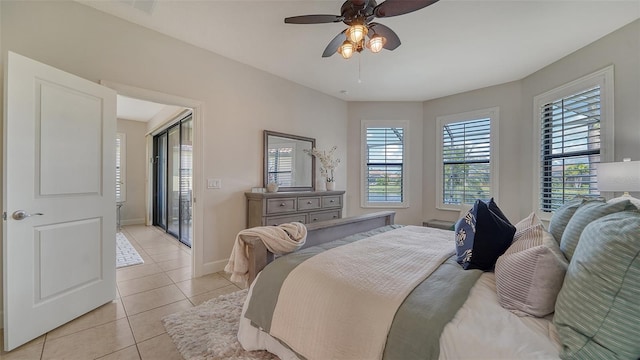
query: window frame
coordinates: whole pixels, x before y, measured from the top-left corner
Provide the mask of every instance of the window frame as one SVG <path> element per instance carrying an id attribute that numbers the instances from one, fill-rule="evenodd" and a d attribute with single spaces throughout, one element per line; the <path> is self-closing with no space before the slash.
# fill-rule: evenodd
<path id="1" fill-rule="evenodd" d="M 494 107 L 447 115 L 439 116 L 436 119 L 437 128 L 436 135 L 437 139 L 436 146 L 436 208 L 440 210 L 458 211 L 473 204 L 462 204 L 458 205 L 450 204 L 445 204 L 443 196 L 444 189 L 443 172 L 443 146 L 442 129 L 445 125 L 453 123 L 477 120 L 486 118 L 490 118 L 490 194 L 498 203 L 499 195 L 499 122 L 500 107 Z"/>
<path id="2" fill-rule="evenodd" d="M 360 193 L 361 205 L 362 208 L 410 208 L 409 193 L 409 159 L 410 154 L 409 149 L 409 130 L 410 122 L 407 120 L 361 120 L 361 168 L 360 185 L 361 189 Z M 368 201 L 367 196 L 367 183 L 368 179 L 367 172 L 367 139 L 366 137 L 368 128 L 402 128 L 404 137 L 403 142 L 402 179 L 402 197 L 403 201 L 399 202 L 376 202 Z"/>
<path id="3" fill-rule="evenodd" d="M 116 190 L 116 203 L 122 203 L 126 201 L 126 145 L 126 133 L 118 132 L 116 133 L 115 150 L 115 161 L 116 175 L 119 167 L 119 173 L 120 171 L 119 179 L 117 175 L 116 176 L 116 188 L 119 184 L 120 193 L 120 197 L 117 196 L 118 192 Z M 118 162 L 118 155 L 120 160 L 118 164 Z"/>
<path id="4" fill-rule="evenodd" d="M 543 106 L 558 100 L 581 92 L 596 86 L 600 86 L 600 162 L 613 162 L 614 138 L 614 67 L 611 65 L 538 95 L 534 97 L 533 105 L 534 135 L 533 143 L 535 147 L 533 163 L 534 169 L 533 204 L 537 215 L 541 220 L 549 221 L 553 213 L 541 209 L 542 205 L 540 200 L 542 172 L 542 161 L 541 157 L 542 149 L 542 121 L 541 110 Z"/>

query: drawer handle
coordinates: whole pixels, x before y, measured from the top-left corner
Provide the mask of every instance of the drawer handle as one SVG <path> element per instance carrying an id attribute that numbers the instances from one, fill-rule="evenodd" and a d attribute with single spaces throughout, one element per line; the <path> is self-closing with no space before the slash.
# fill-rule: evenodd
<path id="1" fill-rule="evenodd" d="M 280 204 L 280 207 L 283 207 L 287 205 L 283 202 L 283 203 Z"/>
<path id="2" fill-rule="evenodd" d="M 310 201 L 308 201 L 307 204 L 309 204 L 309 205 L 313 203 Z"/>
<path id="3" fill-rule="evenodd" d="M 337 215 L 333 215 L 333 218 L 337 218 L 338 216 Z"/>
<path id="4" fill-rule="evenodd" d="M 335 200 L 330 200 L 330 204 L 331 203 L 335 202 Z"/>
<path id="5" fill-rule="evenodd" d="M 317 218 L 313 218 L 313 221 L 317 221 L 318 219 Z"/>

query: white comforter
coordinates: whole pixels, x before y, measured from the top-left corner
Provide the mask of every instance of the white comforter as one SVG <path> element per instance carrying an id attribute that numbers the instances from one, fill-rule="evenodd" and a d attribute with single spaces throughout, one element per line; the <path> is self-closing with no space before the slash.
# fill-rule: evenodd
<path id="1" fill-rule="evenodd" d="M 484 273 L 471 290 L 469 297 L 452 321 L 446 326 L 440 340 L 440 359 L 454 360 L 465 359 L 559 359 L 560 346 L 555 329 L 550 318 L 519 317 L 501 307 L 497 301 L 494 273 Z M 246 350 L 268 350 L 284 360 L 291 359 L 299 359 L 296 355 L 268 334 L 252 326 L 249 320 L 244 317 L 247 304 L 245 303 L 238 336 L 239 341 Z M 251 290 L 247 298 L 251 297 Z"/>

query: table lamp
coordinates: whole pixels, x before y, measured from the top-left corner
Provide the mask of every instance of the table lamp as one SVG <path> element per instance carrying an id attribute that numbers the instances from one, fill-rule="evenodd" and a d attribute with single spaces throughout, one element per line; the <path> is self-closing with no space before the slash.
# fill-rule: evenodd
<path id="1" fill-rule="evenodd" d="M 597 170 L 598 190 L 612 192 L 625 192 L 622 196 L 609 200 L 609 202 L 614 202 L 626 200 L 630 200 L 634 205 L 640 209 L 640 200 L 631 196 L 628 192 L 640 192 L 640 161 L 630 161 L 630 159 L 625 159 L 621 162 L 607 163 L 601 163 L 597 164 Z"/>

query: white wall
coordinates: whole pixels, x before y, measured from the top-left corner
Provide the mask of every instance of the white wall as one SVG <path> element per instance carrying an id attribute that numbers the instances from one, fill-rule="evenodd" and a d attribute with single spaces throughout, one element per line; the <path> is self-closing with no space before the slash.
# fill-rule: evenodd
<path id="1" fill-rule="evenodd" d="M 126 200 L 121 209 L 121 225 L 144 224 L 146 211 L 145 202 L 145 198 L 146 168 L 147 164 L 146 157 L 146 139 L 147 123 L 144 122 L 119 119 L 117 121 L 117 132 L 126 134 L 126 177 L 125 181 L 126 191 Z"/>
<path id="2" fill-rule="evenodd" d="M 610 65 L 614 66 L 614 160 L 619 161 L 628 156 L 634 160 L 640 160 L 640 19 L 622 28 L 581 49 L 525 78 L 522 82 L 522 117 L 524 121 L 515 136 L 521 137 L 521 145 L 528 150 L 520 163 L 519 176 L 520 194 L 523 194 L 520 204 L 520 214 L 523 218 L 532 211 L 534 194 L 533 190 L 536 174 L 533 164 L 533 151 L 539 151 L 532 135 L 534 122 L 533 117 L 533 97 Z M 640 193 L 634 195 L 640 198 Z"/>
<path id="3" fill-rule="evenodd" d="M 246 203 L 244 192 L 262 184 L 263 129 L 271 130 L 316 138 L 318 147 L 338 145 L 338 154 L 346 168 L 346 128 L 347 104 L 343 101 L 141 27 L 75 2 L 25 2 L 1 1 L 1 35 L 3 60 L 9 50 L 92 81 L 108 80 L 112 82 L 200 101 L 203 105 L 203 178 L 221 178 L 222 190 L 206 190 L 198 201 L 203 201 L 204 235 L 203 260 L 207 269 L 222 269 L 230 253 L 235 236 L 246 225 Z M 338 169 L 338 188 L 346 187 L 346 177 Z"/>
<path id="4" fill-rule="evenodd" d="M 436 158 L 438 137 L 441 136 L 436 124 L 436 117 L 441 116 L 455 114 L 495 107 L 499 107 L 498 133 L 499 137 L 498 158 L 499 170 L 498 179 L 499 192 L 492 194 L 501 208 L 512 221 L 518 217 L 519 207 L 518 200 L 513 196 L 519 192 L 519 186 L 513 170 L 519 168 L 524 149 L 520 146 L 519 132 L 523 122 L 521 109 L 523 105 L 520 98 L 521 86 L 520 82 L 509 83 L 463 93 L 429 101 L 424 103 L 424 163 L 422 197 L 424 205 L 423 219 L 432 219 L 453 220 L 457 219 L 459 212 L 436 209 L 436 167 L 440 163 Z"/>
<path id="5" fill-rule="evenodd" d="M 361 154 L 361 120 L 382 120 L 389 121 L 404 120 L 409 121 L 409 155 L 407 168 L 409 173 L 409 189 L 407 193 L 409 204 L 409 208 L 396 208 L 396 222 L 401 224 L 422 225 L 422 209 L 423 205 L 421 198 L 423 183 L 422 179 L 423 157 L 423 111 L 421 102 L 350 102 L 348 108 L 348 153 L 349 163 L 354 165 L 347 168 L 348 185 L 346 195 L 346 202 L 349 215 L 356 215 L 388 209 L 361 208 L 360 195 L 362 181 L 360 172 Z"/>
<path id="6" fill-rule="evenodd" d="M 424 159 L 423 198 L 425 219 L 435 218 L 453 220 L 458 216 L 456 212 L 441 211 L 436 209 L 434 166 L 438 163 L 435 157 L 437 129 L 434 122 L 437 116 L 457 113 L 496 106 L 500 106 L 499 149 L 499 177 L 500 181 L 499 204 L 511 221 L 517 221 L 531 213 L 534 205 L 534 184 L 537 174 L 534 164 L 535 157 L 539 152 L 538 143 L 534 136 L 533 98 L 537 95 L 613 64 L 615 75 L 615 161 L 621 161 L 625 156 L 640 161 L 640 21 L 639 19 L 521 80 L 424 102 Z"/>

